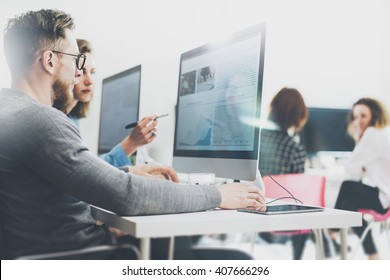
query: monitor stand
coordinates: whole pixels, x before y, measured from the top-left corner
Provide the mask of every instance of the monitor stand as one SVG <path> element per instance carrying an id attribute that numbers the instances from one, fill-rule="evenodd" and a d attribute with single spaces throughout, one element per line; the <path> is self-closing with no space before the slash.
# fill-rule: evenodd
<path id="1" fill-rule="evenodd" d="M 215 175 L 214 173 L 188 173 L 188 184 L 193 185 L 214 185 L 216 184 Z"/>
<path id="2" fill-rule="evenodd" d="M 187 184 L 194 185 L 218 185 L 226 183 L 230 180 L 224 180 L 224 182 L 218 182 L 218 178 L 216 178 L 214 173 L 193 173 L 183 174 L 181 173 L 177 175 L 180 175 L 181 179 L 180 181 Z M 265 187 L 261 174 L 259 170 L 257 170 L 256 177 L 255 181 L 237 180 L 232 180 L 235 182 L 248 182 L 253 184 L 265 193 Z"/>
<path id="3" fill-rule="evenodd" d="M 234 182 L 247 182 L 252 183 L 261 190 L 265 193 L 265 187 L 261 174 L 259 170 L 258 169 L 256 173 L 256 177 L 255 181 L 251 181 L 239 180 L 235 179 Z"/>
<path id="4" fill-rule="evenodd" d="M 262 178 L 261 174 L 259 170 L 257 170 L 256 176 L 256 180 L 254 182 L 255 186 L 257 187 L 264 192 L 265 195 L 265 187 L 264 182 Z"/>

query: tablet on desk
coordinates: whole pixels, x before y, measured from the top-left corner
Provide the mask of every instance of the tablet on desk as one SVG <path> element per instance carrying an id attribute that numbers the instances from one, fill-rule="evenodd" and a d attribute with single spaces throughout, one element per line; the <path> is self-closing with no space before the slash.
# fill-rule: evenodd
<path id="1" fill-rule="evenodd" d="M 267 207 L 266 211 L 253 210 L 249 209 L 237 209 L 238 211 L 265 215 L 287 214 L 294 213 L 298 213 L 315 212 L 322 211 L 325 209 L 321 207 L 302 205 L 286 204 L 288 205 L 275 205 L 267 206 Z"/>

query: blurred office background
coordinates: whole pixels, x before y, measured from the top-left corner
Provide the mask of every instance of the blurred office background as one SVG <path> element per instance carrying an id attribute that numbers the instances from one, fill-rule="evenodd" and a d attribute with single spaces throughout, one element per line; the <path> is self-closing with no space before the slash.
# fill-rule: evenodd
<path id="1" fill-rule="evenodd" d="M 174 124 L 174 108 L 176 101 L 179 73 L 180 54 L 209 42 L 216 41 L 244 28 L 263 21 L 267 23 L 263 94 L 263 118 L 267 115 L 268 105 L 274 94 L 284 86 L 297 88 L 303 95 L 309 107 L 338 108 L 349 109 L 358 98 L 367 96 L 378 98 L 390 107 L 390 2 L 386 0 L 163 0 L 114 0 L 101 2 L 90 0 L 78 1 L 38 0 L 34 1 L 15 0 L 0 3 L 0 24 L 3 30 L 8 19 L 23 12 L 45 8 L 55 8 L 63 10 L 73 15 L 76 23 L 76 35 L 92 42 L 97 63 L 95 90 L 90 117 L 81 121 L 81 134 L 93 153 L 97 151 L 102 79 L 141 64 L 142 72 L 140 116 L 156 113 L 162 114 L 169 113 L 170 117 L 159 120 L 157 139 L 147 147 L 149 154 L 158 161 L 165 164 L 171 164 L 172 159 Z M 205 245 L 234 246 L 252 251 L 258 259 L 288 259 L 292 257 L 291 246 L 276 244 L 267 245 L 260 239 L 252 249 L 249 241 L 243 235 L 231 235 L 224 241 L 218 238 L 206 240 Z M 337 195 L 339 183 L 338 174 L 330 170 L 332 174 L 327 177 L 327 206 L 332 206 Z M 11 79 L 3 52 L 3 39 L 1 35 L 0 40 L 0 87 L 9 87 Z M 389 259 L 389 243 L 385 235 L 375 228 L 375 235 L 382 258 Z M 314 259 L 314 244 L 308 240 L 303 259 Z M 360 259 L 366 258 L 360 250 L 355 258 Z M 351 235 L 350 244 L 354 245 L 357 240 Z"/>
<path id="2" fill-rule="evenodd" d="M 163 0 L 114 0 L 101 2 L 90 0 L 80 1 L 72 0 L 64 1 L 42 0 L 33 1 L 15 0 L 0 4 L 0 23 L 3 29 L 8 18 L 26 11 L 44 8 L 57 8 L 72 14 L 76 21 L 78 37 L 88 39 L 93 43 L 97 62 L 96 89 L 89 118 L 81 121 L 81 133 L 92 152 L 97 152 L 101 86 L 102 79 L 142 63 L 141 116 L 157 113 L 169 113 L 170 117 L 160 120 L 157 139 L 148 148 L 149 154 L 161 163 L 170 164 L 172 159 L 174 120 L 174 106 L 176 102 L 180 54 L 201 45 L 221 39 L 239 30 L 262 21 L 267 23 L 263 94 L 263 117 L 267 112 L 267 107 L 272 96 L 283 86 L 295 87 L 303 94 L 308 106 L 332 108 L 350 108 L 353 102 L 364 95 L 381 99 L 389 108 L 390 76 L 390 2 L 385 0 L 293 0 L 289 1 L 275 0 Z M 0 87 L 9 87 L 11 80 L 3 53 L 2 35 L 0 41 Z"/>

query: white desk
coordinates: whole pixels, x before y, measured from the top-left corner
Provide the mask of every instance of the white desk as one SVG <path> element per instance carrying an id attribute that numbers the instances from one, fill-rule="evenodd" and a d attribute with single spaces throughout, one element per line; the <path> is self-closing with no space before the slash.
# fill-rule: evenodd
<path id="1" fill-rule="evenodd" d="M 93 216 L 98 220 L 124 231 L 141 240 L 141 255 L 142 259 L 150 259 L 150 238 L 157 237 L 165 237 L 207 234 L 254 232 L 285 230 L 314 229 L 341 228 L 341 258 L 346 260 L 347 252 L 346 231 L 348 227 L 360 226 L 362 222 L 362 217 L 360 213 L 327 208 L 322 212 L 279 215 L 269 216 L 239 212 L 234 210 L 219 210 L 191 213 L 162 215 L 121 217 L 113 213 L 96 207 L 92 207 Z"/>

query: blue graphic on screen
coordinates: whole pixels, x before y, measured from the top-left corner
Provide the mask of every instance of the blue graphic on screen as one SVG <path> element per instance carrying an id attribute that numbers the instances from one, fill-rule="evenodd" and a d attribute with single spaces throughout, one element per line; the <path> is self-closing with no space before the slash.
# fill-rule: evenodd
<path id="1" fill-rule="evenodd" d="M 259 58 L 258 49 L 254 47 L 259 45 L 260 36 L 226 47 L 226 52 L 220 51 L 220 57 L 217 63 L 184 72 L 180 75 L 178 115 L 182 116 L 178 119 L 176 148 L 184 150 L 195 150 L 199 148 L 206 150 L 252 151 L 255 145 L 254 140 L 255 127 L 253 125 L 256 116 L 258 77 L 258 70 Z M 198 65 L 200 61 L 207 61 L 209 55 L 205 55 L 184 61 L 183 66 Z M 223 56 L 237 48 L 243 48 L 246 52 L 240 52 L 239 55 L 225 57 Z"/>
<path id="2" fill-rule="evenodd" d="M 260 23 L 235 33 L 224 40 L 204 45 L 181 54 L 180 63 L 176 117 L 172 166 L 179 172 L 190 173 L 213 173 L 217 177 L 247 180 L 255 180 L 258 172 L 259 131 L 264 61 L 265 35 L 265 23 Z"/>
<path id="3" fill-rule="evenodd" d="M 211 135 L 212 123 L 210 119 L 211 118 L 205 117 L 207 118 L 201 117 L 198 123 L 194 128 L 195 129 L 190 128 L 188 132 L 186 134 L 181 140 L 180 138 L 180 145 L 187 146 L 209 146 L 211 143 Z"/>

